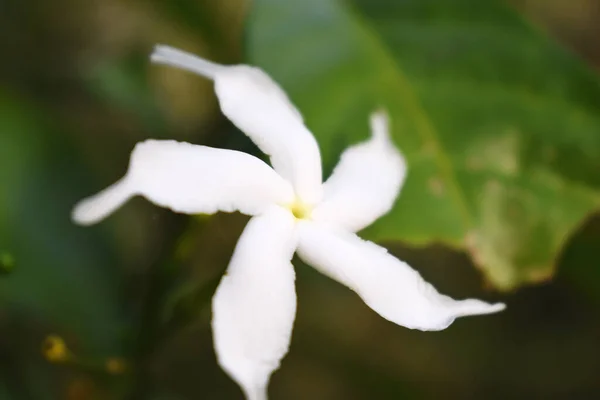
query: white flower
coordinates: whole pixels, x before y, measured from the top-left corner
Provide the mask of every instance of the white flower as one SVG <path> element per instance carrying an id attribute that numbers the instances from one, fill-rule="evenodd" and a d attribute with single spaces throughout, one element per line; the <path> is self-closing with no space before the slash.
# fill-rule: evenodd
<path id="1" fill-rule="evenodd" d="M 362 240 L 353 233 L 365 227 L 390 210 L 400 190 L 406 174 L 405 161 L 388 136 L 387 116 L 381 111 L 371 116 L 372 139 L 346 149 L 330 178 L 323 184 L 318 144 L 303 122 L 302 117 L 279 86 L 260 69 L 245 65 L 227 66 L 216 64 L 167 46 L 157 46 L 152 56 L 152 61 L 185 69 L 213 80 L 222 111 L 237 127 L 248 135 L 270 158 L 273 168 L 253 156 L 240 152 L 171 141 L 150 140 L 137 144 L 132 153 L 128 171 L 122 179 L 98 194 L 82 201 L 74 209 L 73 218 L 78 223 L 86 225 L 100 221 L 132 196 L 141 195 L 158 205 L 187 214 L 239 211 L 252 216 L 237 245 L 227 270 L 213 298 L 213 337 L 219 364 L 240 385 L 248 400 L 265 400 L 269 378 L 288 350 L 296 308 L 295 275 L 291 260 L 295 251 L 304 261 L 355 291 L 372 309 L 388 320 L 411 329 L 443 330 L 459 316 L 494 313 L 505 308 L 504 304 L 490 304 L 474 299 L 457 301 L 440 294 L 412 268 L 372 242 Z"/>

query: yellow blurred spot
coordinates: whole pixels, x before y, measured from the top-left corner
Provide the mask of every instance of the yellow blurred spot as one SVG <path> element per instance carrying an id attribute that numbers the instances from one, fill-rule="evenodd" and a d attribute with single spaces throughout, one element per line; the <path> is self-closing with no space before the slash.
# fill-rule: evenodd
<path id="1" fill-rule="evenodd" d="M 115 375 L 123 373 L 126 371 L 127 367 L 126 361 L 120 358 L 109 358 L 106 362 L 105 366 L 107 371 L 110 373 Z"/>
<path id="2" fill-rule="evenodd" d="M 70 353 L 68 348 L 66 344 L 62 338 L 56 335 L 49 335 L 44 341 L 42 345 L 42 353 L 47 360 L 51 362 L 58 363 L 67 361 L 70 357 Z"/>

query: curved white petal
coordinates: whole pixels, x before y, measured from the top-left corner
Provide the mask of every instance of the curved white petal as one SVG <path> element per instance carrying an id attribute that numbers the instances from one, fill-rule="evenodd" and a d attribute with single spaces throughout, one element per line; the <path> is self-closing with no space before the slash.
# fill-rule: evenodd
<path id="1" fill-rule="evenodd" d="M 391 209 L 404 181 L 406 174 L 406 164 L 400 152 L 396 149 L 389 136 L 388 120 L 385 112 L 380 111 L 371 114 L 371 123 L 372 139 L 351 147 L 342 154 L 341 159 L 331 176 L 324 185 L 324 199 L 315 209 L 312 214 L 312 220 L 335 225 L 346 230 L 355 232 L 368 226 Z"/>
<path id="2" fill-rule="evenodd" d="M 427 330 L 442 330 L 449 326 L 457 317 L 498 312 L 505 308 L 504 304 L 491 304 L 475 299 L 462 300 L 458 301 L 439 293 L 414 270 L 408 265 L 389 254 L 386 249 L 361 239 L 352 233 L 334 230 L 330 227 L 310 222 L 302 222 L 299 227 L 299 242 L 298 253 L 302 259 L 324 274 L 346 285 L 357 293 L 365 302 L 370 307 L 383 317 L 395 323 L 412 329 Z"/>
<path id="3" fill-rule="evenodd" d="M 293 200 L 293 191 L 290 185 L 260 159 L 242 152 L 214 148 L 169 140 L 147 140 L 136 145 L 132 153 L 127 174 L 118 182 L 101 192 L 78 203 L 75 207 L 72 216 L 75 222 L 85 225 L 95 223 L 106 217 L 134 195 L 141 195 L 156 204 L 183 213 L 213 213 L 219 211 L 232 212 L 238 210 L 243 213 L 253 215 L 261 213 L 272 203 L 285 204 Z"/>
<path id="4" fill-rule="evenodd" d="M 265 400 L 267 387 L 270 376 L 279 366 L 281 359 L 288 351 L 296 307 L 296 298 L 294 285 L 295 275 L 291 261 L 297 242 L 294 217 L 286 210 L 275 206 L 260 216 L 253 217 L 245 229 L 237 245 L 226 273 L 221 282 L 213 299 L 213 338 L 219 364 L 241 387 L 249 400 Z"/>
<path id="5" fill-rule="evenodd" d="M 318 144 L 309 130 L 305 127 L 302 117 L 281 88 L 264 72 L 258 68 L 246 65 L 226 66 L 210 62 L 188 53 L 166 46 L 156 46 L 151 58 L 153 62 L 170 65 L 197 73 L 215 81 L 215 89 L 222 111 L 237 127 L 248 135 L 264 153 L 270 156 L 271 162 L 275 170 L 292 183 L 299 197 L 307 204 L 315 204 L 321 199 L 322 193 L 321 185 L 322 181 L 321 162 Z"/>

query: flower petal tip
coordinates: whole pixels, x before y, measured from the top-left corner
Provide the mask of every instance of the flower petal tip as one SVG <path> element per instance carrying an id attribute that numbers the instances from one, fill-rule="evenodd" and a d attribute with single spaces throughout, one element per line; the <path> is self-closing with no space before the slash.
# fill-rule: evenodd
<path id="1" fill-rule="evenodd" d="M 89 216 L 94 213 L 89 209 L 91 208 L 89 202 L 84 200 L 77 203 L 74 207 L 71 213 L 71 221 L 78 225 L 87 226 L 91 225 L 95 222 L 95 218 Z"/>
<path id="2" fill-rule="evenodd" d="M 459 316 L 482 315 L 497 313 L 505 309 L 506 305 L 503 303 L 497 303 L 491 304 L 480 300 L 474 299 L 468 299 L 466 300 L 460 301 L 457 303 L 458 309 L 456 315 Z"/>
<path id="3" fill-rule="evenodd" d="M 506 305 L 503 303 L 496 303 L 494 304 L 490 304 L 488 310 L 490 311 L 487 313 L 496 313 L 502 311 L 506 309 Z"/>
<path id="4" fill-rule="evenodd" d="M 370 125 L 372 134 L 374 139 L 381 140 L 387 140 L 389 137 L 389 117 L 387 112 L 384 108 L 380 108 L 371 113 L 370 118 Z"/>
<path id="5" fill-rule="evenodd" d="M 375 109 L 371 114 L 371 118 L 374 119 L 383 119 L 387 120 L 388 118 L 388 113 L 386 108 L 382 106 Z"/>
<path id="6" fill-rule="evenodd" d="M 160 44 L 158 44 L 154 46 L 153 51 L 150 56 L 150 59 L 152 62 L 159 63 L 163 61 L 165 57 L 163 53 L 168 52 L 169 46 L 164 45 Z"/>
<path id="7" fill-rule="evenodd" d="M 210 79 L 215 79 L 216 75 L 224 70 L 226 66 L 211 62 L 192 54 L 167 45 L 157 44 L 150 56 L 151 62 L 155 63 L 168 65 L 195 73 Z"/>
<path id="8" fill-rule="evenodd" d="M 245 394 L 246 400 L 267 400 L 267 394 L 266 387 L 257 385 L 258 386 L 246 387 L 247 386 L 242 386 L 244 394 Z"/>
<path id="9" fill-rule="evenodd" d="M 112 213 L 129 199 L 133 194 L 124 180 L 121 180 L 99 193 L 83 200 L 77 203 L 73 209 L 71 216 L 72 221 L 78 225 L 87 226 L 97 223 Z"/>

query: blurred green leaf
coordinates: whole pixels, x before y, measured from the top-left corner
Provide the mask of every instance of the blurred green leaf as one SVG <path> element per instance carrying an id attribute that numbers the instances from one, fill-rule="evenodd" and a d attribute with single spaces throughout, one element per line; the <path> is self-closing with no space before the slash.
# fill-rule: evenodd
<path id="1" fill-rule="evenodd" d="M 12 272 L 14 268 L 15 264 L 15 261 L 13 255 L 8 252 L 4 251 L 0 251 L 0 275 L 3 274 L 8 274 Z"/>
<path id="2" fill-rule="evenodd" d="M 455 0 L 349 1 L 323 0 L 256 0 L 247 27 L 247 49 L 251 62 L 265 68 L 285 88 L 302 111 L 319 142 L 326 171 L 331 171 L 344 147 L 368 137 L 367 115 L 379 105 L 389 109 L 394 139 L 409 163 L 409 175 L 403 191 L 392 212 L 363 233 L 372 240 L 401 240 L 419 246 L 439 241 L 468 252 L 494 286 L 505 289 L 552 276 L 556 257 L 569 234 L 598 206 L 600 183 L 600 86 L 598 78 L 573 56 L 523 21 L 513 10 L 500 1 Z"/>
<path id="3" fill-rule="evenodd" d="M 119 342 L 122 329 L 116 282 L 119 275 L 109 248 L 100 240 L 91 240 L 93 233 L 85 233 L 70 221 L 70 210 L 75 200 L 82 195 L 77 187 L 85 187 L 83 172 L 78 168 L 69 144 L 57 131 L 52 121 L 37 106 L 0 90 L 0 109 L 5 110 L 0 117 L 0 132 L 9 132 L 0 136 L 0 157 L 3 166 L 0 176 L 0 244 L 12 251 L 2 256 L 2 263 L 10 266 L 17 259 L 20 265 L 5 279 L 0 280 L 0 292 L 10 300 L 10 307 L 34 324 L 38 324 L 42 335 L 49 334 L 44 330 L 53 329 L 68 339 L 78 338 L 72 346 L 85 354 L 100 355 L 119 351 Z M 27 344 L 37 352 L 41 342 Z"/>
<path id="4" fill-rule="evenodd" d="M 152 134 L 156 136 L 167 136 L 165 132 L 166 128 L 164 120 L 147 84 L 148 55 L 144 52 L 143 54 L 135 54 L 119 59 L 113 59 L 100 63 L 90 70 L 84 81 L 85 87 L 99 99 L 112 108 L 118 110 L 122 113 L 127 113 L 136 117 L 141 124 L 145 134 Z"/>
<path id="5" fill-rule="evenodd" d="M 188 31 L 196 34 L 195 39 L 200 41 L 207 45 L 210 52 L 218 61 L 227 62 L 237 62 L 239 57 L 239 35 L 242 27 L 248 0 L 228 0 L 227 2 L 205 1 L 175 0 L 153 0 L 152 3 L 168 17 L 175 21 L 182 32 Z"/>

